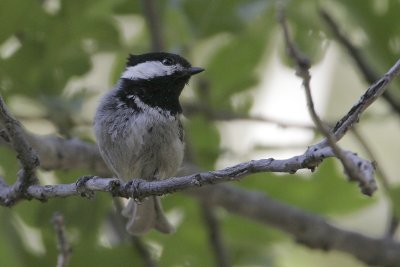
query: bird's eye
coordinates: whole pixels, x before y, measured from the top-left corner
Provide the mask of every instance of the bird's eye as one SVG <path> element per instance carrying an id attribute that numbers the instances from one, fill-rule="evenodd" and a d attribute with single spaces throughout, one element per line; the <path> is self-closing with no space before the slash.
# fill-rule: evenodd
<path id="1" fill-rule="evenodd" d="M 173 65 L 174 62 L 173 61 L 171 58 L 165 58 L 162 60 L 162 64 L 168 66 Z"/>

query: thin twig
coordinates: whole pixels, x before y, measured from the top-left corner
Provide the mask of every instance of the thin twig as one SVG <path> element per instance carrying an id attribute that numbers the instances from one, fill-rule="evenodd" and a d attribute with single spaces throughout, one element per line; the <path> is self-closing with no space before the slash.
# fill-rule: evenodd
<path id="1" fill-rule="evenodd" d="M 390 239 L 394 239 L 394 235 L 395 235 L 400 223 L 400 222 L 393 208 L 392 207 L 390 214 L 387 227 L 385 233 L 385 237 Z"/>
<path id="2" fill-rule="evenodd" d="M 315 127 L 312 125 L 293 122 L 284 122 L 281 120 L 276 119 L 264 116 L 256 115 L 242 114 L 236 113 L 232 111 L 214 110 L 209 107 L 210 106 L 206 106 L 199 104 L 183 104 L 184 115 L 189 117 L 195 115 L 200 114 L 204 114 L 208 118 L 213 120 L 222 121 L 235 121 L 240 120 L 244 121 L 259 122 L 274 124 L 280 127 L 285 128 L 296 128 L 310 130 L 315 130 Z"/>
<path id="3" fill-rule="evenodd" d="M 387 228 L 384 235 L 388 238 L 392 238 L 396 231 L 399 225 L 399 219 L 396 215 L 394 209 L 394 205 L 396 205 L 396 201 L 393 200 L 390 193 L 390 189 L 389 178 L 380 164 L 377 160 L 372 150 L 362 135 L 358 130 L 357 127 L 353 127 L 351 132 L 355 137 L 364 149 L 369 158 L 373 161 L 376 166 L 376 172 L 382 183 L 383 187 L 385 190 L 387 195 L 391 201 L 392 208 L 389 217 Z"/>
<path id="4" fill-rule="evenodd" d="M 2 133 L 2 138 L 6 137 L 9 142 L 17 154 L 17 158 L 18 158 L 21 165 L 21 169 L 18 173 L 18 179 L 12 186 L 7 194 L 10 196 L 8 200 L 15 198 L 19 198 L 19 196 L 24 194 L 27 187 L 37 182 L 36 173 L 35 174 L 36 169 L 39 165 L 39 158 L 36 152 L 32 148 L 29 144 L 25 137 L 23 128 L 22 127 L 18 120 L 15 119 L 8 110 L 6 106 L 2 97 L 0 95 L 0 125 L 4 127 L 5 132 Z"/>
<path id="5" fill-rule="evenodd" d="M 140 237 L 136 236 L 130 236 L 129 238 L 133 246 L 139 254 L 144 262 L 146 267 L 157 267 L 158 265 L 154 259 L 153 259 L 149 250 L 145 243 L 144 243 Z"/>
<path id="6" fill-rule="evenodd" d="M 363 148 L 367 155 L 376 166 L 376 171 L 377 175 L 382 179 L 380 179 L 382 183 L 384 189 L 388 192 L 390 189 L 389 178 L 376 158 L 373 153 L 372 149 L 368 143 L 359 131 L 357 127 L 352 127 L 351 132 L 356 139 Z"/>
<path id="7" fill-rule="evenodd" d="M 383 94 L 387 88 L 394 78 L 400 75 L 400 59 L 398 59 L 392 67 L 379 79 L 369 87 L 366 91 L 360 98 L 356 104 L 354 104 L 347 114 L 338 121 L 333 130 L 333 135 L 334 133 L 336 139 L 340 140 L 345 134 L 354 124 L 358 122 L 361 115 L 377 98 Z M 320 143 L 323 147 L 324 142 Z"/>
<path id="8" fill-rule="evenodd" d="M 113 227 L 119 237 L 120 240 L 129 240 L 129 241 L 134 249 L 139 255 L 145 267 L 157 267 L 158 265 L 154 258 L 152 256 L 149 249 L 140 237 L 127 234 L 125 226 L 127 222 L 126 218 L 122 216 L 123 207 L 120 199 L 114 199 L 114 205 L 116 208 L 116 212 L 112 214 Z"/>
<path id="9" fill-rule="evenodd" d="M 366 58 L 362 54 L 360 50 L 355 47 L 351 42 L 349 38 L 341 31 L 338 25 L 330 14 L 324 9 L 320 9 L 320 14 L 338 42 L 345 48 L 356 64 L 364 77 L 365 80 L 370 84 L 374 83 L 379 77 L 376 73 L 367 62 Z M 386 91 L 381 95 L 388 103 L 396 113 L 396 114 L 400 116 L 400 103 L 393 94 L 390 93 L 390 91 Z"/>
<path id="10" fill-rule="evenodd" d="M 226 247 L 222 239 L 222 236 L 218 220 L 214 211 L 215 207 L 206 203 L 200 203 L 202 211 L 203 218 L 208 231 L 210 247 L 212 248 L 212 253 L 214 254 L 216 262 L 216 266 L 224 267 L 228 267 L 232 266 L 227 252 Z"/>
<path id="11" fill-rule="evenodd" d="M 293 60 L 297 67 L 296 74 L 302 78 L 305 91 L 308 108 L 314 123 L 322 134 L 326 137 L 327 142 L 332 149 L 335 155 L 341 162 L 350 180 L 358 182 L 363 193 L 367 195 L 372 195 L 377 188 L 375 181 L 373 178 L 373 167 L 371 163 L 363 160 L 363 164 L 360 164 L 361 161 L 355 160 L 346 155 L 346 153 L 337 145 L 335 137 L 330 130 L 319 117 L 315 110 L 311 92 L 310 82 L 311 76 L 309 71 L 310 67 L 310 61 L 305 55 L 301 54 L 291 39 L 286 20 L 283 7 L 279 5 L 278 10 L 278 18 L 283 30 L 285 43 L 287 48 L 288 54 Z"/>
<path id="12" fill-rule="evenodd" d="M 143 9 L 145 17 L 146 20 L 148 25 L 149 31 L 151 35 L 151 40 L 152 50 L 155 51 L 163 51 L 165 47 L 164 43 L 165 45 L 164 39 L 162 33 L 162 26 L 160 17 L 160 13 L 158 11 L 158 7 L 155 0 L 142 0 Z"/>
<path id="13" fill-rule="evenodd" d="M 57 240 L 57 244 L 59 252 L 57 260 L 57 267 L 67 267 L 72 253 L 72 250 L 69 242 L 67 236 L 65 228 L 65 224 L 63 216 L 59 213 L 55 213 L 53 216 L 52 221 L 53 224 L 56 232 Z"/>
<path id="14" fill-rule="evenodd" d="M 8 138 L 17 154 L 17 156 L 23 168 L 26 172 L 33 173 L 39 164 L 39 160 L 38 156 L 34 150 L 31 147 L 25 138 L 23 129 L 21 125 L 11 114 L 8 110 L 6 106 L 2 97 L 0 95 L 0 123 L 5 129 L 7 133 Z M 4 134 L 1 135 L 4 136 Z"/>

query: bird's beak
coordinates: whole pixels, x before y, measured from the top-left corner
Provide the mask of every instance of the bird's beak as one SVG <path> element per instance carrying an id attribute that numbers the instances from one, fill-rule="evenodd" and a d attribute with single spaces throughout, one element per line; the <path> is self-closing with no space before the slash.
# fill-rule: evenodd
<path id="1" fill-rule="evenodd" d="M 203 71 L 204 71 L 204 69 L 199 67 L 190 67 L 189 69 L 188 67 L 187 73 L 190 75 L 194 75 L 199 73 Z"/>

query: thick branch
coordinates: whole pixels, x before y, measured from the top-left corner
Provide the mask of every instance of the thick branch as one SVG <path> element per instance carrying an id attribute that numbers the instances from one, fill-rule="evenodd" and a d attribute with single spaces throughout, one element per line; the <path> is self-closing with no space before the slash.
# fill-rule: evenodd
<path id="1" fill-rule="evenodd" d="M 190 194 L 212 205 L 222 206 L 229 211 L 242 216 L 264 223 L 271 225 L 294 236 L 300 242 L 312 248 L 317 248 L 327 250 L 333 249 L 346 252 L 352 254 L 364 262 L 371 264 L 378 264 L 386 266 L 395 266 L 400 260 L 400 244 L 390 240 L 369 238 L 360 234 L 339 229 L 329 224 L 317 216 L 305 213 L 297 209 L 271 199 L 260 193 L 248 191 L 231 186 L 223 185 L 215 185 L 203 189 L 191 190 Z M 93 178 L 85 182 L 85 187 L 90 190 L 112 188 L 117 179 L 99 179 Z M 75 184 L 67 185 L 74 188 Z M 47 190 L 51 190 L 50 186 Z"/>
<path id="2" fill-rule="evenodd" d="M 98 175 L 106 176 L 110 175 L 110 173 L 102 158 L 96 145 L 84 142 L 78 139 L 66 139 L 56 136 L 39 136 L 27 133 L 26 133 L 26 138 L 32 146 L 38 153 L 40 158 L 41 168 L 48 170 L 56 169 L 61 170 L 72 170 L 70 169 L 90 170 Z"/>
<path id="3" fill-rule="evenodd" d="M 399 266 L 400 260 L 400 244 L 392 240 L 371 238 L 358 233 L 348 231 L 335 227 L 319 217 L 282 203 L 276 201 L 258 192 L 245 190 L 229 185 L 217 185 L 197 190 L 192 190 L 191 194 L 211 204 L 223 207 L 230 212 L 252 219 L 261 223 L 270 225 L 292 235 L 297 241 L 311 248 L 317 249 L 342 251 L 353 255 L 367 264 L 383 266 Z"/>

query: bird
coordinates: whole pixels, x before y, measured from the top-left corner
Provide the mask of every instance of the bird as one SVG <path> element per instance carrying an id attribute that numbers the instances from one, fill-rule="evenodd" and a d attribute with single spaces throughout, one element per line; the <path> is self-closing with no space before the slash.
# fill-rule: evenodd
<path id="1" fill-rule="evenodd" d="M 115 86 L 103 96 L 99 102 L 94 119 L 94 132 L 100 153 L 107 166 L 117 178 L 126 181 L 136 178 L 144 179 L 150 181 L 164 179 L 176 175 L 184 157 L 184 132 L 181 120 L 182 109 L 179 99 L 182 91 L 192 76 L 205 70 L 199 67 L 194 67 L 184 58 L 176 54 L 164 52 L 151 52 L 149 53 L 128 56 L 125 68 Z M 121 214 L 127 218 L 126 230 L 133 235 L 142 235 L 153 229 L 163 233 L 171 233 L 176 231 L 165 216 L 159 197 L 151 196 L 140 202 L 130 199 Z"/>

